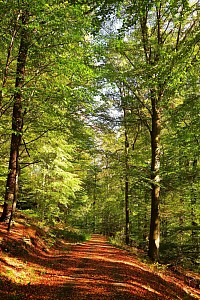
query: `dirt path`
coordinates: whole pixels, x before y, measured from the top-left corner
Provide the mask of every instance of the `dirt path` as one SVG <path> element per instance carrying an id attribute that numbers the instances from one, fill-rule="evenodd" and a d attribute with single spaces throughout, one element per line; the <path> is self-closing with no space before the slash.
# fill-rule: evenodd
<path id="1" fill-rule="evenodd" d="M 27 276 L 27 280 L 26 284 L 9 282 L 1 278 L 0 283 L 0 299 L 5 300 L 11 299 L 20 300 L 27 300 L 31 299 L 38 300 L 60 300 L 69 299 L 73 300 L 90 299 L 94 300 L 101 299 L 124 299 L 153 299 L 196 299 L 200 298 L 200 293 L 196 290 L 184 284 L 184 282 L 165 274 L 156 274 L 144 264 L 138 261 L 136 257 L 129 255 L 126 251 L 118 249 L 108 244 L 103 236 L 94 235 L 90 241 L 82 244 L 72 246 L 71 251 L 39 255 L 39 253 L 29 253 L 29 256 L 24 255 L 16 260 L 22 264 L 17 267 L 23 269 L 26 264 L 30 271 Z"/>

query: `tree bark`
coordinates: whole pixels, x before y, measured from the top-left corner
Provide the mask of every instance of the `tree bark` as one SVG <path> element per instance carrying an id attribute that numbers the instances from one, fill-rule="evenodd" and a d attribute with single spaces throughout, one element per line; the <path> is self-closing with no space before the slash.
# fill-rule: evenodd
<path id="1" fill-rule="evenodd" d="M 161 117 L 160 112 L 157 106 L 157 101 L 153 95 L 151 100 L 152 106 L 152 120 L 151 143 L 151 149 L 152 153 L 151 162 L 151 179 L 152 183 L 151 198 L 151 217 L 150 226 L 149 245 L 148 256 L 154 261 L 158 260 L 159 255 L 160 235 L 160 224 L 159 207 L 160 185 L 160 145 Z"/>
<path id="2" fill-rule="evenodd" d="M 21 14 L 19 12 L 16 19 L 16 23 L 15 23 L 13 32 L 11 38 L 10 44 L 8 48 L 6 63 L 5 69 L 3 75 L 2 85 L 2 89 L 0 91 L 0 105 L 2 111 L 3 99 L 3 88 L 5 88 L 7 80 L 9 68 L 11 55 L 13 48 L 15 38 L 17 34 L 18 26 L 18 24 L 20 17 Z M 3 111 L 2 112 L 3 114 Z"/>
<path id="3" fill-rule="evenodd" d="M 17 166 L 17 173 L 16 177 L 15 190 L 14 198 L 13 200 L 11 212 L 9 219 L 8 227 L 7 230 L 10 231 L 12 223 L 12 222 L 15 212 L 17 204 L 17 200 L 19 187 L 19 173 L 20 169 L 19 171 L 19 166 Z"/>
<path id="4" fill-rule="evenodd" d="M 21 27 L 21 37 L 18 55 L 17 62 L 16 77 L 14 97 L 14 101 L 12 119 L 12 131 L 10 152 L 9 165 L 9 170 L 7 178 L 6 187 L 5 199 L 4 204 L 4 208 L 2 214 L 0 218 L 0 222 L 3 222 L 8 219 L 9 215 L 9 211 L 12 210 L 12 205 L 16 200 L 16 182 L 18 171 L 19 150 L 21 142 L 23 125 L 22 100 L 22 90 L 24 82 L 25 74 L 25 69 L 29 44 L 29 37 L 27 28 L 28 20 L 28 11 L 23 11 L 21 18 L 22 29 Z"/>
<path id="5" fill-rule="evenodd" d="M 126 245 L 129 245 L 130 241 L 130 226 L 129 207 L 129 163 L 128 159 L 129 145 L 128 135 L 127 131 L 126 114 L 126 108 L 124 108 L 124 128 L 125 126 L 124 133 L 124 143 L 125 161 L 125 201 L 125 241 Z"/>
<path id="6" fill-rule="evenodd" d="M 97 220 L 96 213 L 96 204 L 97 196 L 96 194 L 97 190 L 96 192 L 97 186 L 97 175 L 95 170 L 94 179 L 94 184 L 93 199 L 93 215 L 94 213 L 93 218 L 93 233 L 96 233 L 97 228 L 95 227 L 97 226 L 96 221 L 97 221 L 96 218 Z"/>
<path id="7" fill-rule="evenodd" d="M 197 251 L 198 254 L 199 252 L 199 237 L 197 229 L 195 228 L 198 224 L 196 213 L 197 200 L 198 198 L 197 189 L 195 186 L 197 176 L 197 167 L 198 161 L 196 158 L 193 160 L 192 171 L 193 173 L 191 187 L 191 220 L 192 230 L 191 235 L 192 243 L 194 247 Z"/>
<path id="8" fill-rule="evenodd" d="M 129 177 L 128 172 L 129 168 L 128 161 L 128 139 L 126 131 L 125 132 L 125 166 L 126 170 L 124 171 L 126 172 L 125 179 L 125 212 L 126 220 L 125 229 L 126 245 L 129 245 L 130 241 L 130 228 L 129 211 Z"/>

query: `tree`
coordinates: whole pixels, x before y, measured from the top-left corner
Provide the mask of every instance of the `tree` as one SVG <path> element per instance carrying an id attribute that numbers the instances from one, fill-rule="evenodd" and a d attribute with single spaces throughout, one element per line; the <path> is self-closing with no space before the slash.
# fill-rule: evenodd
<path id="1" fill-rule="evenodd" d="M 187 1 L 182 1 L 180 5 L 165 1 L 159 1 L 155 3 L 151 1 L 137 1 L 133 3 L 122 3 L 123 9 L 120 10 L 118 19 L 121 20 L 123 32 L 118 35 L 109 30 L 109 21 L 107 22 L 106 35 L 104 32 L 101 38 L 108 41 L 104 44 L 108 54 L 104 53 L 105 59 L 110 67 L 112 64 L 114 72 L 113 81 L 121 80 L 132 93 L 133 101 L 137 101 L 140 108 L 139 114 L 150 132 L 151 142 L 151 216 L 149 242 L 149 255 L 152 260 L 157 260 L 159 255 L 160 235 L 160 213 L 159 209 L 160 201 L 160 191 L 161 181 L 160 172 L 161 150 L 161 130 L 164 118 L 163 111 L 169 108 L 173 98 L 184 86 L 190 68 L 193 68 L 192 63 L 196 56 L 195 46 L 198 40 L 198 3 L 191 4 Z M 108 17 L 114 14 L 108 11 Z"/>
<path id="2" fill-rule="evenodd" d="M 199 244 L 198 202 L 199 186 L 198 182 L 199 172 L 199 135 L 197 127 L 199 122 L 198 111 L 199 111 L 198 90 L 198 80 L 196 77 L 196 68 L 198 68 L 198 63 L 195 63 L 194 69 L 190 69 L 185 87 L 180 95 L 177 95 L 176 102 L 174 101 L 169 110 L 165 112 L 165 122 L 166 128 L 163 132 L 163 155 L 162 160 L 163 170 L 162 174 L 163 180 L 163 189 L 162 196 L 163 200 L 161 213 L 163 222 L 163 233 L 164 239 L 162 247 L 162 257 L 175 257 L 177 261 L 195 266 L 198 261 L 197 256 Z M 176 205 L 176 209 L 174 212 L 174 205 Z"/>
<path id="3" fill-rule="evenodd" d="M 21 37 L 17 61 L 16 78 L 15 87 L 15 91 L 13 96 L 14 102 L 13 106 L 12 123 L 12 132 L 10 153 L 9 166 L 9 171 L 7 179 L 6 188 L 5 200 L 4 209 L 0 221 L 6 220 L 8 216 L 8 202 L 13 203 L 13 211 L 16 205 L 17 191 L 17 182 L 19 174 L 19 149 L 21 142 L 22 133 L 23 125 L 22 102 L 22 88 L 24 83 L 25 71 L 28 50 L 29 44 L 29 33 L 26 28 L 28 23 L 29 15 L 28 11 L 24 10 L 21 15 Z"/>
<path id="4" fill-rule="evenodd" d="M 16 179 L 19 173 L 19 156 L 24 158 L 25 153 L 30 156 L 29 145 L 43 136 L 50 130 L 62 130 L 64 127 L 67 132 L 70 126 L 77 118 L 75 110 L 80 117 L 86 110 L 92 98 L 87 91 L 88 80 L 91 80 L 92 74 L 89 64 L 89 47 L 84 47 L 88 44 L 85 38 L 88 24 L 88 19 L 85 18 L 85 27 L 80 30 L 83 20 L 80 18 L 85 14 L 80 5 L 77 10 L 63 1 L 59 5 L 55 2 L 52 6 L 48 3 L 39 2 L 37 5 L 24 1 L 12 6 L 12 0 L 9 3 L 17 20 L 13 25 L 11 32 L 11 42 L 8 48 L 8 52 L 2 86 L 1 100 L 4 108 L 4 103 L 8 103 L 8 108 L 13 104 L 12 123 L 12 136 L 9 169 L 3 213 L 0 220 L 3 221 L 8 217 L 8 208 L 14 200 L 16 201 Z M 16 80 L 14 92 L 12 86 L 13 82 L 13 78 L 8 71 L 8 67 L 15 66 L 15 58 L 14 53 L 18 50 L 18 56 L 15 76 Z M 6 15 L 7 27 L 10 21 L 11 14 L 7 13 Z M 8 102 L 9 94 L 14 99 L 13 103 Z M 66 26 L 65 18 L 68 17 L 72 19 Z M 66 109 L 73 109 L 73 118 L 70 112 Z M 67 127 L 65 119 L 70 116 Z M 35 117 L 40 115 L 39 122 Z M 35 130 L 35 137 L 33 137 L 33 130 Z M 59 102 L 62 108 L 57 107 Z M 46 117 L 51 115 L 51 120 Z M 9 93 L 3 93 L 7 89 Z M 81 102 L 85 96 L 84 102 Z M 58 75 L 61 77 L 57 80 Z M 76 26 L 72 25 L 76 22 Z"/>

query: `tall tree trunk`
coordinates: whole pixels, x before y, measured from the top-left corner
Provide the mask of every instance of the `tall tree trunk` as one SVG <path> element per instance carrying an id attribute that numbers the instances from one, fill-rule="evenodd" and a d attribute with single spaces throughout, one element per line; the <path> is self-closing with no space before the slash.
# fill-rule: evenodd
<path id="1" fill-rule="evenodd" d="M 7 109 L 3 109 L 3 92 L 3 88 L 5 88 L 7 80 L 9 68 L 10 63 L 11 55 L 13 48 L 15 38 L 17 34 L 18 27 L 18 23 L 20 18 L 20 15 L 22 14 L 18 13 L 12 34 L 10 44 L 8 48 L 7 55 L 6 63 L 5 68 L 3 73 L 2 88 L 0 91 L 0 106 L 1 114 L 3 114 L 3 110 L 5 111 Z"/>
<path id="2" fill-rule="evenodd" d="M 97 186 L 97 175 L 95 170 L 94 179 L 94 184 L 93 199 L 93 233 L 96 233 L 97 228 L 96 227 L 97 223 L 96 225 L 97 221 L 96 223 L 97 219 L 96 221 L 97 218 L 96 213 L 96 204 L 97 196 L 96 194 L 97 190 L 96 192 Z"/>
<path id="3" fill-rule="evenodd" d="M 197 251 L 195 252 L 199 253 L 199 236 L 196 226 L 197 228 L 198 224 L 196 212 L 197 202 L 198 196 L 197 189 L 195 186 L 197 176 L 197 166 L 198 162 L 197 159 L 194 159 L 192 168 L 194 169 L 192 171 L 193 173 L 191 187 L 191 222 L 192 228 L 191 237 L 193 246 Z"/>
<path id="4" fill-rule="evenodd" d="M 128 159 L 126 156 L 125 160 L 126 158 L 126 167 L 125 184 L 125 220 L 126 218 L 125 223 L 125 239 L 126 245 L 129 245 L 130 241 L 130 228 L 129 211 L 129 180 L 127 172 L 128 170 Z"/>
<path id="5" fill-rule="evenodd" d="M 127 131 L 126 114 L 126 108 L 124 108 L 124 128 L 125 126 L 124 133 L 124 142 L 125 160 L 125 200 L 125 239 L 126 245 L 129 245 L 130 241 L 130 229 L 129 204 L 129 163 L 128 159 L 129 145 L 128 135 Z"/>
<path id="6" fill-rule="evenodd" d="M 21 32 L 21 37 L 18 55 L 17 62 L 16 77 L 14 97 L 13 113 L 12 118 L 12 131 L 10 152 L 9 165 L 9 170 L 7 178 L 5 198 L 4 207 L 0 220 L 2 222 L 9 218 L 9 211 L 12 210 L 12 205 L 16 200 L 16 181 L 18 172 L 18 168 L 19 150 L 21 142 L 23 125 L 22 100 L 22 90 L 24 82 L 25 73 L 25 69 L 29 44 L 29 37 L 28 32 L 26 27 L 28 22 L 28 11 L 23 11 L 21 18 L 22 27 Z"/>
<path id="7" fill-rule="evenodd" d="M 19 187 L 19 174 L 20 170 L 17 162 L 17 173 L 16 177 L 15 190 L 14 199 L 12 205 L 11 213 L 10 216 L 7 230 L 10 231 L 13 218 L 15 213 L 17 202 L 18 193 Z"/>
<path id="8" fill-rule="evenodd" d="M 151 202 L 151 217 L 150 226 L 149 247 L 148 254 L 150 258 L 154 261 L 158 260 L 159 255 L 160 235 L 160 224 L 159 207 L 160 185 L 160 133 L 161 127 L 160 125 L 161 121 L 161 117 L 159 109 L 157 107 L 157 101 L 153 95 L 151 100 L 152 104 L 152 120 L 151 143 L 151 149 L 152 153 L 151 162 L 151 179 L 152 183 Z"/>

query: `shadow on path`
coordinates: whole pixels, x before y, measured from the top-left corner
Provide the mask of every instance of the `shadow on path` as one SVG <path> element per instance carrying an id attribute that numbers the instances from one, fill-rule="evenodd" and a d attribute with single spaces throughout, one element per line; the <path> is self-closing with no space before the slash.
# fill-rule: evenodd
<path id="1" fill-rule="evenodd" d="M 5 300 L 27 300 L 31 299 L 38 300 L 60 300 L 69 299 L 73 300 L 90 299 L 94 300 L 101 299 L 114 299 L 119 300 L 136 299 L 161 300 L 170 299 L 179 299 L 183 300 L 198 299 L 198 291 L 190 289 L 186 290 L 184 283 L 164 275 L 160 276 L 152 271 L 144 264 L 140 262 L 133 256 L 129 255 L 126 251 L 118 249 L 108 244 L 104 237 L 97 235 L 93 235 L 92 239 L 88 242 L 72 246 L 70 251 L 65 254 L 54 256 L 47 255 L 36 259 L 35 264 L 36 266 L 41 264 L 46 267 L 44 274 L 41 274 L 41 283 L 30 283 L 26 285 L 18 284 L 9 282 L 6 278 L 0 277 L 0 299 Z M 33 256 L 30 256 L 30 262 L 34 261 Z M 193 296 L 189 293 L 195 292 Z"/>

